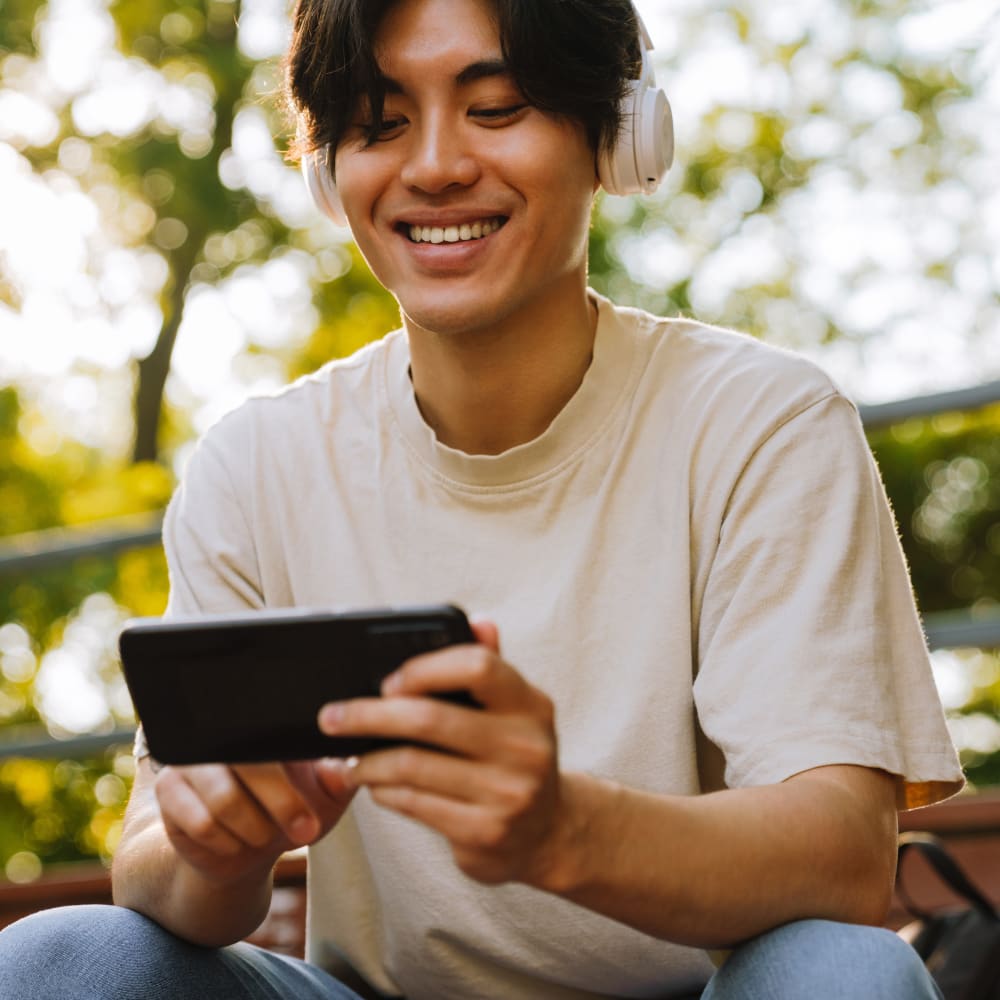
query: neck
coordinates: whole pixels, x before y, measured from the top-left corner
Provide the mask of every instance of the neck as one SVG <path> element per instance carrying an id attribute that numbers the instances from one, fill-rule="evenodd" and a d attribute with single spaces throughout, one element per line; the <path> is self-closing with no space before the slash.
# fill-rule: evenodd
<path id="1" fill-rule="evenodd" d="M 582 282 L 572 296 L 552 297 L 494 326 L 461 333 L 437 334 L 405 321 L 410 347 L 412 380 L 420 412 L 441 443 L 469 454 L 497 454 L 539 437 L 578 389 L 591 362 L 598 308 L 588 297 Z"/>

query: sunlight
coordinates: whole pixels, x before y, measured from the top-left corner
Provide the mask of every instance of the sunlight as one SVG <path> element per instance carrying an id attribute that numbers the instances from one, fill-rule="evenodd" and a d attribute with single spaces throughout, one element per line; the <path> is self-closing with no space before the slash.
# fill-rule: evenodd
<path id="1" fill-rule="evenodd" d="M 983 348 L 1000 343 L 1000 323 L 983 309 L 1000 280 L 1000 193 L 993 182 L 1000 159 L 1000 136 L 981 125 L 1000 114 L 1000 60 L 978 59 L 979 96 L 940 111 L 956 139 L 975 151 L 954 159 L 952 180 L 927 187 L 919 117 L 905 109 L 899 80 L 883 70 L 854 63 L 833 75 L 828 60 L 858 44 L 833 0 L 777 0 L 758 21 L 776 42 L 803 47 L 787 66 L 765 65 L 735 32 L 731 12 L 711 0 L 640 0 L 639 6 L 656 40 L 660 82 L 669 90 L 677 119 L 679 160 L 698 151 L 699 134 L 738 153 L 754 135 L 756 110 L 799 116 L 783 140 L 790 156 L 827 162 L 773 214 L 735 234 L 732 227 L 761 200 L 763 187 L 750 169 L 734 173 L 723 198 L 687 203 L 678 190 L 682 172 L 675 170 L 653 202 L 666 206 L 684 240 L 664 226 L 617 237 L 635 281 L 653 291 L 690 271 L 693 302 L 708 320 L 722 316 L 742 288 L 783 276 L 786 261 L 796 261 L 799 304 L 766 310 L 773 340 L 809 352 L 854 394 L 874 401 L 983 378 L 983 354 L 969 349 L 969 332 L 988 314 L 994 319 L 976 335 Z M 99 163 L 86 137 L 125 138 L 148 126 L 161 136 L 175 136 L 187 157 L 204 156 L 212 142 L 214 90 L 208 76 L 179 61 L 160 69 L 118 52 L 106 0 L 57 0 L 35 30 L 41 58 L 7 57 L 0 86 L 0 209 L 4 271 L 15 300 L 0 299 L 0 357 L 11 378 L 55 378 L 82 364 L 115 371 L 150 350 L 163 317 L 158 300 L 168 275 L 162 251 L 181 245 L 188 234 L 179 219 L 157 218 L 155 208 L 171 195 L 173 178 L 151 169 L 138 191 L 120 191 L 113 171 Z M 294 258 L 290 294 L 277 289 L 267 269 L 248 270 L 213 292 L 194 285 L 172 366 L 178 394 L 200 399 L 199 427 L 253 390 L 236 360 L 249 338 L 279 348 L 311 321 L 309 281 L 318 264 Z M 346 237 L 315 215 L 298 174 L 280 157 L 261 103 L 247 102 L 235 116 L 232 148 L 222 159 L 219 172 L 228 188 L 248 191 L 286 226 L 316 229 L 316 247 L 335 246 Z M 884 21 L 859 21 L 863 46 L 928 63 L 974 45 L 997 24 L 991 0 L 940 0 L 899 17 L 898 32 L 886 33 Z M 272 59 L 286 46 L 289 32 L 283 0 L 243 0 L 237 42 L 250 59 Z M 80 134 L 59 143 L 56 166 L 35 175 L 20 151 L 52 143 L 65 107 Z M 242 258 L 239 232 L 212 236 L 205 245 L 202 281 Z M 849 335 L 845 343 L 824 344 L 809 317 L 812 308 L 828 311 Z M 163 18 L 161 35 L 179 44 L 204 27 L 176 11 Z M 681 53 L 676 24 L 684 11 L 704 11 Z M 955 258 L 952 280 L 927 278 L 927 272 L 950 254 Z M 606 198 L 603 212 L 628 218 L 632 204 Z M 832 114 L 807 118 L 801 109 L 828 104 Z M 713 135 L 704 131 L 705 118 L 718 116 Z M 258 86 L 274 87 L 273 75 L 262 74 Z"/>

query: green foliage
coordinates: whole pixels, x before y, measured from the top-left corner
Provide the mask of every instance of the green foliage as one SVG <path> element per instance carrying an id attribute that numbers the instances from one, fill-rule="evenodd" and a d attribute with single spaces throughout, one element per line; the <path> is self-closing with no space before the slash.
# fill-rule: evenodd
<path id="1" fill-rule="evenodd" d="M 40 456 L 29 447 L 21 434 L 22 409 L 17 390 L 11 386 L 0 388 L 0 534 L 14 534 L 59 523 L 59 495 L 50 489 Z M 60 455 L 60 463 L 66 459 Z"/>
<path id="2" fill-rule="evenodd" d="M 871 442 L 900 525 L 915 587 L 924 613 L 971 606 L 978 609 L 1000 608 L 1000 406 L 968 414 L 954 414 L 926 420 L 915 420 L 871 435 Z"/>
<path id="3" fill-rule="evenodd" d="M 324 282 L 316 289 L 315 300 L 319 315 L 319 322 L 305 344 L 287 356 L 288 376 L 292 377 L 311 372 L 330 359 L 348 356 L 369 342 L 398 327 L 400 323 L 398 307 L 394 299 L 374 278 L 355 246 L 351 244 L 326 251 L 338 256 L 343 273 L 336 279 Z"/>
<path id="4" fill-rule="evenodd" d="M 0 55 L 5 51 L 30 55 L 34 53 L 34 43 L 32 34 L 39 6 L 37 0 L 0 0 Z"/>
<path id="5" fill-rule="evenodd" d="M 99 616 L 99 627 L 114 628 L 92 595 L 109 594 L 117 606 L 116 621 L 128 614 L 159 614 L 165 605 L 167 589 L 166 567 L 160 550 L 131 551 L 115 559 L 85 557 L 25 576 L 4 575 L 0 566 L 0 729 L 8 738 L 64 731 L 37 691 L 36 681 L 77 623 Z M 0 388 L 0 537 L 57 527 L 76 526 L 163 507 L 172 489 L 172 478 L 160 465 L 126 465 L 60 434 L 34 405 L 23 399 L 14 387 Z M 28 879 L 42 864 L 91 858 L 109 858 L 116 842 L 132 772 L 129 754 L 84 761 L 0 760 L 0 872 L 13 879 Z M 104 650 L 88 652 L 88 680 L 114 703 L 118 669 Z M 127 725 L 130 717 L 109 709 L 100 725 Z"/>
<path id="6" fill-rule="evenodd" d="M 952 651 L 948 654 L 949 667 L 954 677 L 960 678 L 964 688 L 961 694 L 962 714 L 952 720 L 957 734 L 962 762 L 969 780 L 979 787 L 1000 785 L 1000 755 L 996 751 L 1000 714 L 1000 650 L 989 651 L 968 649 Z"/>
<path id="7" fill-rule="evenodd" d="M 120 835 L 122 814 L 134 772 L 130 753 L 89 761 L 60 761 L 13 759 L 0 763 L 0 854 L 8 874 L 14 881 L 26 881 L 40 872 L 43 865 L 94 858 L 109 862 Z"/>

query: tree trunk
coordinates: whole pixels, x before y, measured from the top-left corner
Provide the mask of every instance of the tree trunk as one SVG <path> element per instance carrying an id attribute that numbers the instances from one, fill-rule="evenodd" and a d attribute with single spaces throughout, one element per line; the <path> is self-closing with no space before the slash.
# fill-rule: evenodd
<path id="1" fill-rule="evenodd" d="M 183 315 L 183 301 L 190 269 L 186 275 L 175 275 L 176 287 L 171 299 L 170 317 L 162 327 L 152 351 L 138 362 L 138 374 L 134 405 L 135 432 L 132 462 L 157 461 L 159 453 L 158 433 L 165 383 L 170 369 L 172 353 Z"/>
<path id="2" fill-rule="evenodd" d="M 183 219 L 188 228 L 188 236 L 184 244 L 169 256 L 172 289 L 164 299 L 164 321 L 152 351 L 139 361 L 133 410 L 135 431 L 132 455 L 133 462 L 157 461 L 159 456 L 159 430 L 165 383 L 170 370 L 172 354 L 183 318 L 185 298 L 191 274 L 211 227 L 200 226 L 191 217 Z M 239 62 L 235 54 L 236 34 L 240 5 L 236 2 L 232 21 L 216 26 L 212 34 L 215 43 L 232 57 L 223 61 L 228 71 L 213 76 L 217 91 L 215 132 L 212 151 L 206 159 L 217 177 L 220 156 L 231 146 L 234 116 L 250 68 L 232 74 L 232 66 Z"/>

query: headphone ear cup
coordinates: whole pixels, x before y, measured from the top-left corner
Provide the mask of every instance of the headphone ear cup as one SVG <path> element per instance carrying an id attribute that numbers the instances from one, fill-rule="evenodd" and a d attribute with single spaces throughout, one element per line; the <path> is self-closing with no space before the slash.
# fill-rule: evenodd
<path id="1" fill-rule="evenodd" d="M 648 88 L 641 93 L 641 107 L 637 108 L 636 126 L 633 130 L 633 141 L 636 151 L 635 157 L 639 182 L 643 193 L 649 194 L 655 191 L 672 164 L 674 153 L 674 136 L 672 110 L 664 90 L 656 88 Z"/>
<path id="2" fill-rule="evenodd" d="M 622 125 L 612 150 L 602 152 L 598 160 L 598 174 L 602 185 L 608 193 L 613 195 L 650 194 L 655 191 L 673 161 L 674 141 L 672 113 L 665 93 L 641 80 L 634 80 L 629 82 L 629 90 L 622 103 Z"/>
<path id="3" fill-rule="evenodd" d="M 329 145 L 319 150 L 303 155 L 301 162 L 301 167 L 307 189 L 316 207 L 333 222 L 339 226 L 347 226 L 348 222 L 333 177 Z"/>

